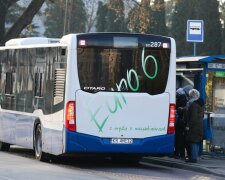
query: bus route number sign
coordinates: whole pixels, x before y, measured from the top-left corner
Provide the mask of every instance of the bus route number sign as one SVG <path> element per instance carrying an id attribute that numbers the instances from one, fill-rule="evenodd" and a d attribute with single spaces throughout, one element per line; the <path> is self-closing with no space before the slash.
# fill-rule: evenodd
<path id="1" fill-rule="evenodd" d="M 112 138 L 111 140 L 111 144 L 133 144 L 133 139 L 125 138 Z"/>

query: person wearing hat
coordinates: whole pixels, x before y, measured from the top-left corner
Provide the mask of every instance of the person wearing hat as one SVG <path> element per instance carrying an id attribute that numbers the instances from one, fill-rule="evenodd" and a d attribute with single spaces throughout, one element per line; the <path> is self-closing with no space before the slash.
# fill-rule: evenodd
<path id="1" fill-rule="evenodd" d="M 191 91 L 194 87 L 193 86 L 189 84 L 190 85 L 186 85 L 182 88 L 185 93 L 188 98 L 189 96 L 190 89 Z"/>
<path id="2" fill-rule="evenodd" d="M 191 155 L 187 161 L 188 162 L 196 163 L 198 158 L 200 143 L 202 142 L 203 136 L 203 126 L 204 110 L 203 106 L 205 106 L 201 98 L 200 100 L 200 94 L 198 90 L 194 89 L 193 89 L 189 91 L 189 100 L 187 104 L 187 124 L 186 128 L 187 132 L 186 139 L 188 142 L 190 146 L 191 150 Z"/>

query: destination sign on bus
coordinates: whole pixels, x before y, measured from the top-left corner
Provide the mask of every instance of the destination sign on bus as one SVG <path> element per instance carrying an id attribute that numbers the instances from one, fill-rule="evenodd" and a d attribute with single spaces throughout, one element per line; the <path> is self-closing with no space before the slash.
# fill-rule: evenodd
<path id="1" fill-rule="evenodd" d="M 99 36 L 99 34 L 85 35 L 80 35 L 79 34 L 77 47 L 87 48 L 94 47 L 116 48 L 143 48 L 141 47 L 150 48 L 158 48 L 169 49 L 171 46 L 169 38 L 162 37 L 158 36 L 152 36 L 150 35 L 147 37 L 141 34 L 136 34 L 136 36 L 135 37 L 130 34 L 117 33 L 110 37 L 108 33 L 106 33 Z"/>

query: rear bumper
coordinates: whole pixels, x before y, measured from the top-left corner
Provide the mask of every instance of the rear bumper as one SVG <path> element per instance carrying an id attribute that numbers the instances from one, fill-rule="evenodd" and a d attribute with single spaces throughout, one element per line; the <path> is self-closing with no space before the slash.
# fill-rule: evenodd
<path id="1" fill-rule="evenodd" d="M 125 145 L 127 144 L 111 144 L 110 142 L 110 138 L 101 138 L 84 134 L 73 132 L 66 130 L 66 136 L 65 153 L 125 153 L 146 154 L 159 155 L 172 154 L 174 151 L 174 134 L 159 136 L 141 139 L 134 139 L 134 140 L 133 144 Z"/>

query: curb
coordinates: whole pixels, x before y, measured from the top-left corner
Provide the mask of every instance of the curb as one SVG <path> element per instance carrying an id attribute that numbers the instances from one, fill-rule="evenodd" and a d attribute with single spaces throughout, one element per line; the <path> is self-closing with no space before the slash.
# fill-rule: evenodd
<path id="1" fill-rule="evenodd" d="M 201 167 L 197 164 L 192 164 L 184 162 L 176 162 L 172 160 L 170 161 L 165 159 L 154 157 L 146 157 L 142 158 L 141 162 L 154 164 L 163 166 L 175 168 L 187 170 L 195 172 L 203 173 L 212 175 L 216 176 L 223 177 L 225 178 L 225 174 L 218 173 L 214 171 L 204 167 Z"/>

